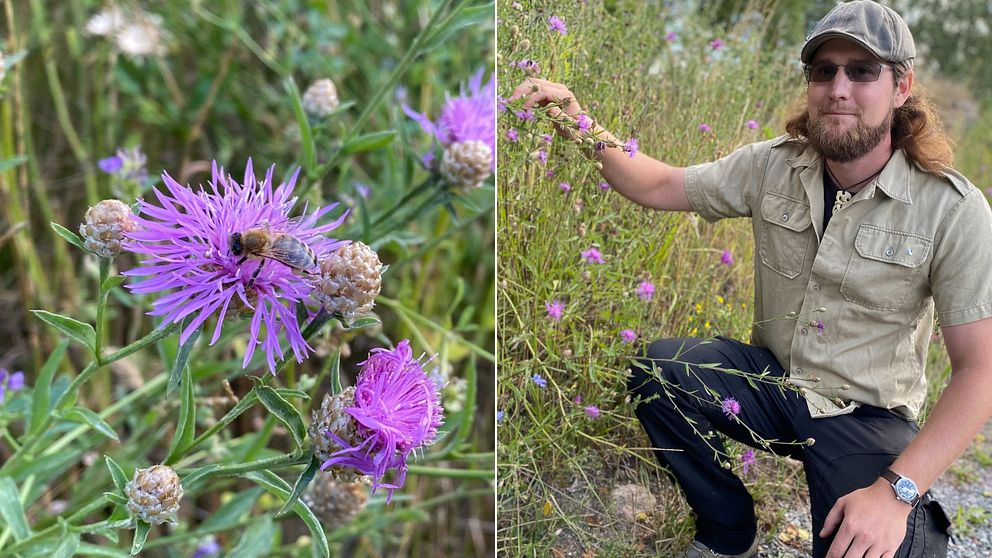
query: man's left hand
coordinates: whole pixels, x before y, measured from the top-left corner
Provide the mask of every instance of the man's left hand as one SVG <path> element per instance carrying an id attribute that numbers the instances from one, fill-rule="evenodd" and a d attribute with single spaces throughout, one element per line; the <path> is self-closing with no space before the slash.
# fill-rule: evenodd
<path id="1" fill-rule="evenodd" d="M 891 485 L 885 480 L 881 478 L 869 486 L 850 493 L 837 500 L 825 520 L 820 536 L 827 537 L 836 530 L 837 533 L 827 553 L 827 558 L 892 558 L 898 550 L 905 536 L 908 516 L 912 509 L 910 505 L 895 498 Z"/>

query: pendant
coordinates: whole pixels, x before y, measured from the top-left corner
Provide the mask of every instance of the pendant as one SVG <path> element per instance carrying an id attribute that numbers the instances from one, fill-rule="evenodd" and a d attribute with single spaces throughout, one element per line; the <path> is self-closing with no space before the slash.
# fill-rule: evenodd
<path id="1" fill-rule="evenodd" d="M 843 190 L 836 191 L 836 196 L 835 203 L 832 210 L 832 215 L 834 215 L 843 208 L 850 202 L 853 197 L 851 193 Z"/>

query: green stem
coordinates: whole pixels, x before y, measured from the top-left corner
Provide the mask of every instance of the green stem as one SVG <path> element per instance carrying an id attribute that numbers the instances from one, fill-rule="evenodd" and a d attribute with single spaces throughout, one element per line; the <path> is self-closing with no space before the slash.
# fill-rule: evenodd
<path id="1" fill-rule="evenodd" d="M 388 223 L 386 228 L 377 235 L 380 238 L 385 236 L 389 233 L 407 224 L 411 221 L 425 212 L 444 202 L 446 191 L 437 188 L 432 194 L 421 202 L 417 207 L 412 210 L 407 212 L 394 222 Z"/>
<path id="2" fill-rule="evenodd" d="M 420 323 L 426 325 L 440 333 L 454 339 L 463 344 L 473 352 L 486 359 L 491 362 L 495 362 L 495 356 L 483 348 L 469 341 L 463 337 L 453 332 L 448 328 L 429 319 L 413 310 L 402 305 L 398 300 L 386 297 L 380 295 L 375 301 L 389 307 L 395 311 L 403 317 Z"/>
<path id="3" fill-rule="evenodd" d="M 95 354 L 98 362 L 100 361 L 102 353 L 105 324 L 104 322 L 107 299 L 107 293 L 104 286 L 109 276 L 109 272 L 112 259 L 100 257 L 99 260 L 99 272 L 98 301 L 95 333 Z"/>
<path id="4" fill-rule="evenodd" d="M 410 465 L 408 468 L 408 474 L 420 476 L 437 477 L 458 479 L 479 480 L 489 481 L 494 480 L 495 472 L 492 470 L 477 470 L 455 469 Z"/>
<path id="5" fill-rule="evenodd" d="M 404 207 L 411 200 L 416 196 L 435 185 L 437 176 L 438 175 L 432 174 L 414 188 L 409 191 L 390 209 L 378 217 L 370 224 L 370 228 L 374 227 L 385 221 L 397 211 Z"/>
<path id="6" fill-rule="evenodd" d="M 206 474 L 202 478 L 221 476 L 235 476 L 244 473 L 259 470 L 271 470 L 294 466 L 309 463 L 311 456 L 309 454 L 298 456 L 290 454 L 243 463 L 222 466 Z M 188 474 L 195 469 L 181 469 L 176 472 L 181 476 Z"/>

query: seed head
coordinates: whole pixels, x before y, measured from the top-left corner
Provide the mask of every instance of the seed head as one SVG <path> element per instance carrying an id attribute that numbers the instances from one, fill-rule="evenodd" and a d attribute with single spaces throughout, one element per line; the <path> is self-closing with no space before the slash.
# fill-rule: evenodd
<path id="1" fill-rule="evenodd" d="M 369 497 L 368 481 L 364 477 L 358 481 L 350 482 L 341 481 L 332 475 L 325 475 L 321 474 L 316 477 L 302 496 L 303 501 L 326 525 L 339 525 L 346 524 L 365 507 Z"/>
<path id="2" fill-rule="evenodd" d="M 355 404 L 355 387 L 348 387 L 336 396 L 325 395 L 319 410 L 313 410 L 308 433 L 312 441 L 314 454 L 322 461 L 329 460 L 333 452 L 342 448 L 328 436 L 329 432 L 353 445 L 357 445 L 361 440 L 356 431 L 356 423 L 351 415 L 345 410 Z M 360 477 L 355 470 L 350 468 L 337 467 L 330 469 L 340 480 L 351 482 Z"/>
<path id="3" fill-rule="evenodd" d="M 130 511 L 143 521 L 157 525 L 173 519 L 180 506 L 180 501 L 183 496 L 183 490 L 178 475 L 171 467 L 163 465 L 155 465 L 145 469 L 138 469 L 135 474 L 134 479 L 126 485 L 125 490 L 129 500 L 127 506 Z"/>
<path id="4" fill-rule="evenodd" d="M 335 85 L 332 80 L 326 78 L 318 80 L 310 85 L 304 94 L 303 99 L 303 105 L 305 110 L 315 116 L 322 118 L 327 116 L 335 110 L 339 104 L 339 99 Z"/>
<path id="5" fill-rule="evenodd" d="M 445 149 L 440 169 L 443 177 L 452 185 L 466 189 L 479 186 L 487 178 L 492 174 L 491 169 L 493 153 L 485 142 L 474 140 L 465 141 L 452 143 Z"/>
<path id="6" fill-rule="evenodd" d="M 137 227 L 133 219 L 133 215 L 129 207 L 121 201 L 114 199 L 109 199 L 100 202 L 96 205 L 89 208 L 79 229 L 86 248 L 104 258 L 114 258 L 120 253 L 122 248 L 121 243 L 124 238 L 124 234 L 135 231 Z"/>
<path id="7" fill-rule="evenodd" d="M 375 251 L 363 243 L 356 241 L 337 250 L 329 255 L 321 264 L 321 274 L 314 292 L 317 299 L 329 312 L 341 314 L 349 322 L 359 315 L 370 313 L 373 306 L 375 298 L 381 291 L 381 264 Z"/>

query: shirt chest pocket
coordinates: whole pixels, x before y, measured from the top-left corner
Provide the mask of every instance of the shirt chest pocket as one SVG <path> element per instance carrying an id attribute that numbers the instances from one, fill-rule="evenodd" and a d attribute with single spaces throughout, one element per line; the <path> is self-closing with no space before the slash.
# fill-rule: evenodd
<path id="1" fill-rule="evenodd" d="M 804 201 L 775 193 L 767 193 L 761 203 L 761 216 L 763 224 L 759 247 L 759 257 L 764 266 L 789 279 L 795 279 L 803 270 L 811 235 L 809 229 L 811 225 L 810 206 Z"/>
<path id="2" fill-rule="evenodd" d="M 932 245 L 932 239 L 912 233 L 890 230 L 863 223 L 859 228 L 855 242 L 855 250 L 851 257 L 843 278 L 840 290 L 847 301 L 878 310 L 894 310 L 901 307 L 913 286 L 920 277 Z"/>

